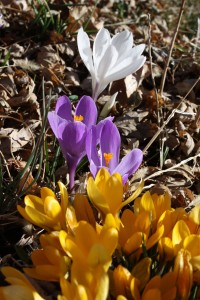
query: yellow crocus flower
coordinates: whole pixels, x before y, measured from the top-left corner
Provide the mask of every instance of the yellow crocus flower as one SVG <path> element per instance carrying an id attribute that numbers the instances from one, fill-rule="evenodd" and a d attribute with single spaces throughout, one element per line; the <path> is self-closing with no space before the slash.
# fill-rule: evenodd
<path id="1" fill-rule="evenodd" d="M 66 280 L 63 278 L 61 278 L 60 283 L 62 293 L 63 294 L 58 296 L 57 300 L 106 300 L 108 296 L 109 286 L 109 279 L 107 274 L 106 273 L 102 273 L 100 277 L 94 276 L 95 277 L 95 281 L 94 281 L 92 286 L 88 287 L 78 283 L 79 282 L 70 282 Z"/>
<path id="2" fill-rule="evenodd" d="M 176 276 L 175 272 L 168 272 L 162 277 L 158 275 L 153 277 L 147 284 L 142 294 L 141 300 L 172 300 L 176 299 Z"/>
<path id="3" fill-rule="evenodd" d="M 0 287 L 0 299 L 3 300 L 14 300 L 12 299 L 19 300 L 25 299 L 30 300 L 45 300 L 39 294 L 36 290 L 23 273 L 22 273 L 16 269 L 11 267 L 3 267 L 2 266 L 1 271 L 5 277 L 5 279 L 10 285 L 2 287 Z"/>
<path id="4" fill-rule="evenodd" d="M 42 234 L 40 237 L 40 242 L 42 249 L 38 249 L 33 251 L 31 257 L 34 267 L 32 268 L 24 268 L 24 272 L 30 276 L 36 279 L 50 281 L 59 281 L 62 275 L 63 276 L 67 277 L 71 266 L 70 259 L 66 254 L 62 248 L 60 244 L 59 237 L 59 232 L 56 231 L 49 234 Z"/>
<path id="5" fill-rule="evenodd" d="M 119 173 L 115 173 L 111 175 L 105 168 L 101 168 L 94 179 L 91 176 L 88 180 L 87 191 L 89 198 L 93 204 L 98 210 L 101 214 L 103 219 L 104 219 L 106 215 L 110 213 L 114 216 L 118 216 L 119 212 L 120 212 L 121 208 L 128 204 L 136 198 L 141 193 L 143 186 L 143 181 L 139 186 L 137 190 L 127 199 L 123 201 L 123 188 L 122 178 Z"/>
<path id="6" fill-rule="evenodd" d="M 85 264 L 90 268 L 94 268 L 100 265 L 107 271 L 110 265 L 111 261 L 112 255 L 117 246 L 118 240 L 118 232 L 116 228 L 108 226 L 111 223 L 109 219 L 113 219 L 112 215 L 106 215 L 105 223 L 100 232 L 97 232 L 90 224 L 85 221 L 80 221 L 74 233 L 74 236 L 68 234 L 64 231 L 60 231 L 60 241 L 63 248 L 66 253 L 71 257 L 73 261 L 73 265 L 76 263 L 81 263 Z"/>
<path id="7" fill-rule="evenodd" d="M 60 193 L 61 201 L 58 200 L 55 194 L 50 188 L 44 187 L 41 190 L 41 198 L 33 195 L 27 195 L 24 200 L 25 208 L 19 205 L 18 204 L 17 208 L 20 214 L 28 221 L 33 224 L 43 228 L 48 231 L 65 229 L 68 228 L 73 229 L 73 226 L 76 226 L 76 218 L 74 208 L 68 205 L 68 195 L 66 187 L 60 182 L 58 184 L 60 189 Z"/>
<path id="8" fill-rule="evenodd" d="M 181 249 L 178 253 L 178 254 L 175 260 L 174 271 L 174 272 L 176 275 L 176 281 L 177 291 L 179 296 L 181 300 L 185 300 L 189 299 L 189 297 L 191 289 L 193 282 L 193 270 L 192 266 L 190 262 L 191 256 L 190 252 L 184 249 Z"/>

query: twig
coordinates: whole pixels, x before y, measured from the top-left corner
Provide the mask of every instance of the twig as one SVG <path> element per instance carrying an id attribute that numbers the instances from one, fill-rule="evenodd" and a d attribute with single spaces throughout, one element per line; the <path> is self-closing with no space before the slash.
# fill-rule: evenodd
<path id="1" fill-rule="evenodd" d="M 158 92 L 156 87 L 155 80 L 153 73 L 152 59 L 151 50 L 151 17 L 149 13 L 148 16 L 148 40 L 149 54 L 150 70 L 153 86 L 156 98 L 157 114 L 158 127 L 160 128 L 161 126 L 161 118 L 160 114 L 159 105 Z M 163 150 L 162 143 L 163 145 L 162 140 L 160 136 L 159 140 L 159 144 L 160 160 L 160 166 L 162 169 L 163 157 L 163 153 L 162 148 Z"/>
<path id="2" fill-rule="evenodd" d="M 183 101 L 186 99 L 189 94 L 197 84 L 200 80 L 200 76 L 199 76 L 190 89 L 186 94 L 182 100 L 178 105 L 176 109 L 173 110 L 167 119 L 163 124 L 158 130 L 149 142 L 145 147 L 143 150 L 143 152 L 144 154 L 156 139 L 162 131 L 163 129 L 168 123 L 175 114 L 176 113 L 180 113 L 180 111 L 178 109 Z"/>
<path id="3" fill-rule="evenodd" d="M 3 151 L 0 151 L 0 155 L 1 155 L 3 161 L 7 171 L 10 181 L 14 180 L 13 179 L 10 173 L 7 162 L 2 152 Z"/>
<path id="4" fill-rule="evenodd" d="M 169 54 L 167 60 L 163 74 L 161 81 L 160 92 L 161 97 L 162 97 L 165 83 L 166 77 L 167 72 L 169 64 L 171 57 L 175 42 L 176 38 L 179 28 L 181 20 L 182 15 L 184 10 L 184 5 L 185 7 L 186 0 L 182 0 L 181 8 L 180 9 L 177 23 L 176 28 L 174 32 L 174 34 L 171 42 Z"/>
<path id="5" fill-rule="evenodd" d="M 145 181 L 151 179 L 151 178 L 159 176 L 159 175 L 173 170 L 192 160 L 194 160 L 199 157 L 200 157 L 200 153 L 196 155 L 188 158 L 173 166 L 165 170 L 160 170 L 152 174 L 144 179 Z"/>

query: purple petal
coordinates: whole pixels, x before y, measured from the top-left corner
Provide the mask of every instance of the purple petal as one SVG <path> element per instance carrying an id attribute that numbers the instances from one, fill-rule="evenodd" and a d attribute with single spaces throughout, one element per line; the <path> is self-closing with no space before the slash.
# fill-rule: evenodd
<path id="1" fill-rule="evenodd" d="M 107 123 L 108 120 L 113 121 L 114 117 L 108 116 L 110 117 L 108 117 L 101 121 L 96 125 L 97 133 L 97 137 L 99 138 L 101 134 L 102 129 L 106 121 Z"/>
<path id="2" fill-rule="evenodd" d="M 70 189 L 72 189 L 74 185 L 74 181 L 76 169 L 79 163 L 82 158 L 83 157 L 75 157 L 68 154 L 66 155 L 66 159 L 68 167 L 69 177 Z"/>
<path id="3" fill-rule="evenodd" d="M 122 176 L 123 177 L 128 175 L 128 177 L 134 173 L 136 172 L 142 162 L 143 158 L 143 154 L 141 150 L 136 148 L 137 149 L 134 149 L 123 158 L 119 164 L 114 170 L 113 173 L 116 172 L 120 173 Z"/>
<path id="4" fill-rule="evenodd" d="M 82 156 L 86 153 L 85 149 L 85 145 L 87 133 L 87 129 L 85 125 L 81 122 L 71 122 L 67 124 L 61 124 L 58 128 L 58 139 L 64 155 L 66 158 L 66 154 L 70 154 L 71 156 L 78 157 L 84 157 Z"/>
<path id="5" fill-rule="evenodd" d="M 64 95 L 64 96 L 59 97 L 56 104 L 55 113 L 62 118 L 68 121 L 73 121 L 72 114 L 72 107 L 71 102 L 68 97 Z"/>
<path id="6" fill-rule="evenodd" d="M 94 101 L 91 97 L 87 96 L 83 96 L 78 103 L 76 107 L 75 114 L 75 115 L 80 116 L 80 115 L 83 116 L 83 123 L 88 127 L 89 127 L 96 124 L 97 118 L 97 109 L 96 105 Z"/>
<path id="7" fill-rule="evenodd" d="M 95 177 L 98 169 L 98 166 L 100 166 L 100 160 L 98 155 L 97 146 L 98 138 L 97 134 L 97 130 L 96 126 L 92 126 L 92 128 L 88 131 L 86 141 L 86 151 L 88 158 L 88 159 L 90 163 L 90 170 L 93 176 Z"/>
<path id="8" fill-rule="evenodd" d="M 87 128 L 83 123 L 79 122 L 70 122 L 67 124 L 61 124 L 58 129 L 58 136 L 60 145 L 64 156 L 67 162 L 68 166 L 70 182 L 70 188 L 72 188 L 74 184 L 74 179 L 76 168 L 78 164 L 85 154 L 86 153 L 85 149 L 85 145 L 87 133 Z"/>
<path id="9" fill-rule="evenodd" d="M 60 117 L 54 112 L 49 112 L 48 115 L 48 120 L 50 125 L 53 132 L 57 139 L 58 137 L 58 126 L 63 123 L 66 124 L 69 122 Z"/>
<path id="10" fill-rule="evenodd" d="M 104 124 L 103 128 L 102 129 L 100 139 L 101 159 L 101 165 L 109 168 L 111 173 L 113 173 L 113 171 L 116 167 L 118 165 L 119 159 L 120 147 L 121 141 L 119 132 L 116 126 L 109 120 L 107 120 Z M 113 156 L 110 161 L 108 166 L 106 166 L 104 155 L 104 153 L 111 153 Z"/>

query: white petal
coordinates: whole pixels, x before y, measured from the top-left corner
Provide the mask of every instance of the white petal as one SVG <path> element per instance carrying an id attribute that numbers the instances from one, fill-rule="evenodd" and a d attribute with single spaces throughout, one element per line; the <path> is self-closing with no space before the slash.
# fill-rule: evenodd
<path id="1" fill-rule="evenodd" d="M 143 52 L 146 46 L 145 44 L 141 44 L 139 45 L 138 45 L 133 48 L 132 49 L 132 56 L 137 57 L 135 56 L 140 56 Z"/>
<path id="2" fill-rule="evenodd" d="M 126 31 L 121 32 L 115 35 L 112 39 L 111 43 L 117 50 L 119 54 L 119 56 L 126 56 L 127 52 L 132 48 L 133 44 L 133 37 L 132 33 L 126 30 Z"/>
<path id="3" fill-rule="evenodd" d="M 102 58 L 101 62 L 97 71 L 99 73 L 97 73 L 99 80 L 102 80 L 106 75 L 108 71 L 110 74 L 110 70 L 111 71 L 114 66 L 115 68 L 115 66 L 118 61 L 118 53 L 116 48 L 112 46 L 110 46 L 106 51 L 103 57 Z"/>
<path id="4" fill-rule="evenodd" d="M 104 80 L 104 82 L 110 82 L 121 79 L 135 72 L 143 66 L 146 60 L 146 57 L 142 56 L 140 56 L 137 60 L 135 59 L 130 58 L 130 57 L 125 60 L 121 62 L 121 64 L 114 69 L 114 67 L 109 73 Z"/>
<path id="5" fill-rule="evenodd" d="M 94 65 L 96 72 L 98 69 L 99 65 L 101 62 L 102 58 L 104 55 L 111 42 L 110 34 L 108 30 L 104 28 L 103 28 L 99 30 L 96 37 L 94 41 L 93 49 L 93 53 Z"/>
<path id="6" fill-rule="evenodd" d="M 88 36 L 86 32 L 83 31 L 83 28 L 80 28 L 78 32 L 77 39 L 79 53 L 84 63 L 88 70 L 91 74 L 92 75 L 94 75 L 94 66 L 92 56 L 92 51 L 90 47 L 90 41 Z"/>

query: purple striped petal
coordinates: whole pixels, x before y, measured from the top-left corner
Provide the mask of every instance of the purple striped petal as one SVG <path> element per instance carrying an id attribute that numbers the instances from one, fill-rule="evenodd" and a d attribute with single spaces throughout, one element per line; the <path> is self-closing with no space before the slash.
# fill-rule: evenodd
<path id="1" fill-rule="evenodd" d="M 119 164 L 114 170 L 113 173 L 116 172 L 120 173 L 122 176 L 123 177 L 127 178 L 127 174 L 129 178 L 129 176 L 136 172 L 137 168 L 138 169 L 142 162 L 143 158 L 143 154 L 141 150 L 139 149 L 134 149 L 124 157 Z"/>
<path id="2" fill-rule="evenodd" d="M 56 104 L 55 113 L 62 118 L 68 121 L 73 121 L 72 114 L 72 107 L 71 102 L 68 97 L 64 95 L 59 97 Z"/>
<path id="3" fill-rule="evenodd" d="M 119 132 L 116 126 L 109 120 L 105 122 L 103 127 L 102 130 L 100 138 L 101 160 L 101 165 L 109 168 L 111 173 L 113 173 L 113 171 L 116 167 L 118 165 L 119 159 L 120 148 L 121 140 Z M 105 158 L 104 157 L 104 153 L 111 153 L 113 156 L 110 161 L 108 166 L 106 166 Z"/>
<path id="4" fill-rule="evenodd" d="M 75 115 L 78 116 L 83 116 L 83 122 L 87 127 L 91 127 L 92 125 L 96 124 L 97 118 L 97 109 L 96 105 L 94 101 L 91 97 L 87 96 L 83 96 L 78 103 L 75 110 Z"/>

